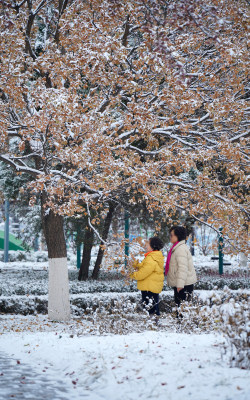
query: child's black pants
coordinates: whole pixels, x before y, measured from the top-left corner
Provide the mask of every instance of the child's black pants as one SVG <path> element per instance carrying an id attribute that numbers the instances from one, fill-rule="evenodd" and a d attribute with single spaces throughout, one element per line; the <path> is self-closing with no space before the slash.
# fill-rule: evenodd
<path id="1" fill-rule="evenodd" d="M 160 315 L 159 306 L 159 295 L 158 293 L 154 293 L 150 291 L 141 291 L 142 295 L 142 301 L 145 307 L 146 306 L 148 305 L 150 300 L 151 300 L 152 306 L 149 310 L 147 306 L 146 308 L 148 309 L 149 314 L 153 314 Z"/>

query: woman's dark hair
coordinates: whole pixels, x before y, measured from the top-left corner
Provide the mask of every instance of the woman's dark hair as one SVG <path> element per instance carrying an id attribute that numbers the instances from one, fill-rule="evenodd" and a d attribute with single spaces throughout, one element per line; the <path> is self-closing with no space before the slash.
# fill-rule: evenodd
<path id="1" fill-rule="evenodd" d="M 149 240 L 150 245 L 152 249 L 156 251 L 157 250 L 161 250 L 164 246 L 164 245 L 161 239 L 157 237 L 151 237 Z"/>
<path id="2" fill-rule="evenodd" d="M 172 228 L 171 226 L 170 232 L 174 231 L 175 236 L 178 238 L 178 241 L 186 240 L 187 235 L 187 231 L 186 231 L 185 227 L 181 226 L 173 226 Z"/>

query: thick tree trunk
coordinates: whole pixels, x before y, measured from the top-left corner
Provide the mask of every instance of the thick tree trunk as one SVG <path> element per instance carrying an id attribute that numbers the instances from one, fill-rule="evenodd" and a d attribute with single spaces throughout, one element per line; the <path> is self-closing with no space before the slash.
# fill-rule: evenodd
<path id="1" fill-rule="evenodd" d="M 42 192 L 41 200 L 43 229 L 48 251 L 49 263 L 49 284 L 48 307 L 48 315 L 50 319 L 58 321 L 65 321 L 70 319 L 70 311 L 69 288 L 67 260 L 66 244 L 63 225 L 63 217 L 54 213 L 52 210 L 44 209 L 44 205 L 46 200 L 46 194 Z"/>
<path id="2" fill-rule="evenodd" d="M 102 238 L 105 242 L 107 240 L 109 231 L 111 224 L 113 215 L 115 208 L 114 204 L 110 203 L 108 212 L 105 219 L 102 234 Z M 94 279 L 98 279 L 100 268 L 105 250 L 105 246 L 101 243 L 99 247 L 99 249 L 97 257 L 92 275 L 93 280 Z"/>
<path id="3" fill-rule="evenodd" d="M 80 268 L 78 278 L 79 281 L 88 279 L 90 263 L 91 259 L 91 251 L 93 246 L 94 238 L 94 230 L 89 227 L 88 226 L 85 230 L 84 241 L 84 246 Z"/>

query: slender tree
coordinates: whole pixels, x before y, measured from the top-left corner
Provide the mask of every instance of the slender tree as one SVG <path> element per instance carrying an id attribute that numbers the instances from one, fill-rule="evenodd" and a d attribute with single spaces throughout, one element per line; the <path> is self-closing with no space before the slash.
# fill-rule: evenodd
<path id="1" fill-rule="evenodd" d="M 89 277 L 89 271 L 91 259 L 91 253 L 94 242 L 94 233 L 93 229 L 88 226 L 85 227 L 85 228 L 83 253 L 82 254 L 82 258 L 79 272 L 78 276 L 78 280 L 87 280 Z"/>

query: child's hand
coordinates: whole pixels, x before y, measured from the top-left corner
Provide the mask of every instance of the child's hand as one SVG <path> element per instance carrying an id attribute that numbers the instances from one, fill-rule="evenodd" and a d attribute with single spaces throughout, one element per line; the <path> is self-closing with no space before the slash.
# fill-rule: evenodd
<path id="1" fill-rule="evenodd" d="M 138 269 L 137 264 L 138 266 L 138 261 L 133 260 L 129 260 L 128 264 L 126 268 L 127 269 L 123 269 L 122 274 L 123 274 L 125 278 L 125 282 L 128 284 L 131 281 L 133 273 Z"/>
<path id="2" fill-rule="evenodd" d="M 131 268 L 134 270 L 138 270 L 139 268 L 139 261 L 137 260 L 135 260 L 132 265 Z"/>
<path id="3" fill-rule="evenodd" d="M 132 276 L 130 275 L 134 275 L 133 274 L 137 269 L 137 262 L 132 262 L 132 260 L 128 263 L 127 272 L 130 277 Z"/>

